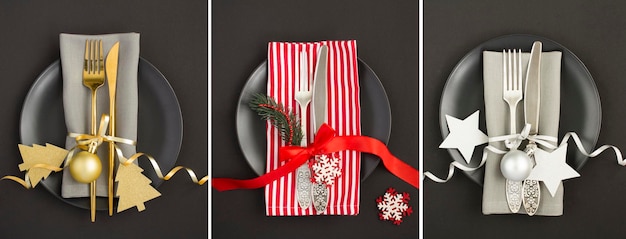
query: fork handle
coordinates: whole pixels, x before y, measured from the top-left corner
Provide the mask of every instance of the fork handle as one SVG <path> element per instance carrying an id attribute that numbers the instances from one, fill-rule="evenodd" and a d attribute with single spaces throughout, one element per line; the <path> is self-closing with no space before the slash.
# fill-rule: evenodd
<path id="1" fill-rule="evenodd" d="M 302 135 L 302 139 L 300 142 L 300 146 L 304 146 L 303 147 L 307 146 L 308 142 L 307 129 L 308 129 L 307 120 L 307 108 L 308 104 L 306 103 L 304 104 L 300 104 L 300 119 Z"/>
<path id="2" fill-rule="evenodd" d="M 90 204 L 91 218 L 91 222 L 95 222 L 96 212 L 96 180 L 95 180 L 90 183 Z M 97 113 L 96 104 L 96 91 L 92 89 L 91 94 L 91 134 L 94 135 L 96 134 L 96 117 Z"/>
<path id="3" fill-rule="evenodd" d="M 311 190 L 314 184 L 311 181 L 311 171 L 306 163 L 298 167 L 296 171 L 296 195 L 299 206 L 304 210 L 308 209 L 311 206 L 312 202 Z M 308 143 L 306 117 L 308 102 L 303 102 L 301 105 L 299 102 L 300 108 L 301 129 L 303 137 L 300 142 L 300 146 L 306 147 Z"/>
<path id="4" fill-rule="evenodd" d="M 512 135 L 517 133 L 516 126 L 516 111 L 517 105 L 511 104 L 509 104 L 510 120 L 510 134 Z M 515 147 L 516 142 L 517 141 L 513 140 L 508 139 L 510 140 L 505 140 L 505 146 L 510 149 L 514 147 Z"/>
<path id="5" fill-rule="evenodd" d="M 92 90 L 91 95 L 91 129 L 90 131 L 92 135 L 95 135 L 96 133 L 96 119 L 97 115 L 96 104 L 96 91 L 94 90 Z"/>
<path id="6" fill-rule="evenodd" d="M 95 180 L 90 183 L 90 204 L 91 218 L 91 222 L 95 222 L 96 214 L 96 180 Z"/>

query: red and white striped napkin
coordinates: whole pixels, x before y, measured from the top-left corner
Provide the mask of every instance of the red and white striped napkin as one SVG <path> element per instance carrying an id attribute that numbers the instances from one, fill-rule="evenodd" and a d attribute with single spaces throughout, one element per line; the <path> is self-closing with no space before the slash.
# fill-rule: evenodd
<path id="1" fill-rule="evenodd" d="M 268 46 L 268 77 L 267 94 L 285 107 L 299 114 L 300 109 L 294 97 L 299 87 L 300 64 L 299 66 L 300 52 L 306 51 L 309 73 L 312 78 L 315 69 L 318 48 L 323 45 L 328 45 L 327 96 L 328 110 L 326 123 L 336 130 L 337 136 L 361 135 L 359 88 L 356 40 L 346 41 L 326 41 L 307 43 L 270 42 Z M 338 153 L 342 159 L 341 164 L 342 174 L 329 189 L 329 201 L 324 215 L 355 215 L 359 214 L 360 188 L 360 153 L 353 151 L 342 151 Z M 266 212 L 267 216 L 298 216 L 317 215 L 312 206 L 305 210 L 299 207 L 296 197 L 295 183 L 296 178 L 293 172 L 265 186 Z M 268 122 L 266 126 L 267 132 L 267 172 L 282 166 L 285 162 L 279 162 L 278 157 L 279 147 L 286 145 L 281 139 L 279 131 Z M 312 142 L 315 134 L 311 119 L 312 115 L 310 111 L 307 115 L 308 128 L 307 132 L 308 142 Z"/>

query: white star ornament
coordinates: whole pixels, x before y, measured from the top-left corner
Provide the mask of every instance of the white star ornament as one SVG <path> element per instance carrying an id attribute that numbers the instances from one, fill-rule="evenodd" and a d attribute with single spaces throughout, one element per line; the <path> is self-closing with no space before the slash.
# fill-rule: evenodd
<path id="1" fill-rule="evenodd" d="M 446 114 L 446 121 L 450 132 L 438 148 L 454 148 L 458 149 L 467 163 L 470 163 L 475 147 L 488 142 L 488 136 L 478 129 L 479 121 L 479 111 L 476 111 L 465 119 L 461 120 Z"/>
<path id="2" fill-rule="evenodd" d="M 553 198 L 562 180 L 578 177 L 581 175 L 566 163 L 567 144 L 563 144 L 551 153 L 545 151 L 538 148 L 535 150 L 534 155 L 536 165 L 527 178 L 527 180 L 533 180 L 542 181 Z"/>

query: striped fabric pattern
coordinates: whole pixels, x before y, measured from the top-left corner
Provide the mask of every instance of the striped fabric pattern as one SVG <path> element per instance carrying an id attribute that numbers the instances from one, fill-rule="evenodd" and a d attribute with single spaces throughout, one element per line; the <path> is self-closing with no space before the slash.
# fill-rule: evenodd
<path id="1" fill-rule="evenodd" d="M 294 97 L 299 87 L 300 63 L 300 52 L 307 52 L 308 74 L 313 77 L 317 60 L 318 48 L 323 45 L 328 45 L 327 94 L 327 123 L 336 131 L 337 135 L 361 135 L 359 88 L 356 41 L 326 41 L 307 43 L 269 42 L 268 47 L 268 77 L 267 94 L 288 109 L 300 114 L 300 109 Z M 329 203 L 324 215 L 355 215 L 359 214 L 360 168 L 360 153 L 353 151 L 342 151 L 338 153 L 342 160 L 342 176 L 338 178 L 334 185 L 329 188 Z M 305 210 L 300 208 L 296 199 L 295 180 L 295 173 L 291 173 L 265 186 L 266 216 L 298 216 L 317 215 L 312 206 Z M 282 142 L 279 132 L 268 121 L 266 125 L 267 135 L 267 173 L 285 164 L 278 161 L 278 152 L 280 147 L 286 145 Z M 307 116 L 307 139 L 309 143 L 313 141 L 314 133 L 311 108 L 309 104 Z"/>

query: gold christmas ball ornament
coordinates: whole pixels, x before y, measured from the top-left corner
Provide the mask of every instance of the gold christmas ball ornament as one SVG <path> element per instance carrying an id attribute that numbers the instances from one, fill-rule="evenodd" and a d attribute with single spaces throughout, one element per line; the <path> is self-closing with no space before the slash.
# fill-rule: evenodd
<path id="1" fill-rule="evenodd" d="M 70 162 L 69 167 L 70 173 L 73 178 L 77 181 L 83 183 L 89 183 L 93 181 L 98 178 L 101 173 L 102 169 L 102 165 L 100 159 L 96 154 L 85 151 L 81 151 L 74 155 Z"/>

